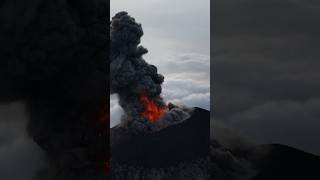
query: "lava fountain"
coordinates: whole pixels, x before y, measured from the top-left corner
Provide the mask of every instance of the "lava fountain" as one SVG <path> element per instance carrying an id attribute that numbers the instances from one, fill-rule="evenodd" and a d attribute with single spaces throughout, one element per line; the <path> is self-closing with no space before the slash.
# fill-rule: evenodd
<path id="1" fill-rule="evenodd" d="M 167 108 L 167 107 L 163 105 L 159 105 L 154 101 L 146 95 L 140 95 L 139 98 L 139 100 L 144 107 L 144 109 L 142 113 L 140 114 L 142 115 L 148 119 L 149 121 L 154 122 L 158 120 L 160 116 L 164 114 L 166 112 Z"/>

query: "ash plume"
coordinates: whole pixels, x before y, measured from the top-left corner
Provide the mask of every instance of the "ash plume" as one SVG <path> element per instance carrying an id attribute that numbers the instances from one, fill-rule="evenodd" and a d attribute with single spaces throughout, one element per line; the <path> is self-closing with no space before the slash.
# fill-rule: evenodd
<path id="1" fill-rule="evenodd" d="M 25 101 L 28 115 L 28 134 L 42 149 L 46 153 L 48 168 L 41 170 L 35 178 L 41 180 L 45 179 L 68 180 L 106 179 L 105 164 L 108 159 L 108 111 L 106 94 L 108 90 L 107 81 L 108 68 L 106 63 L 108 56 L 108 2 L 101 0 L 82 0 L 78 1 L 70 0 L 62 0 L 54 1 L 38 0 L 30 2 L 25 0 L 7 1 L 1 2 L 0 21 L 2 25 L 0 31 L 0 36 L 2 48 L 0 48 L 0 79 L 1 87 L 0 94 L 0 102 L 5 103 L 15 100 Z"/>
<path id="2" fill-rule="evenodd" d="M 129 16 L 127 12 L 118 12 L 112 19 L 110 30 L 111 49 L 110 64 L 110 73 L 111 77 L 110 86 L 110 94 L 117 93 L 119 97 L 119 103 L 124 110 L 125 114 L 122 119 L 122 125 L 129 127 L 132 131 L 147 133 L 157 131 L 172 124 L 177 123 L 188 117 L 188 113 L 177 106 L 172 106 L 169 111 L 161 96 L 162 87 L 161 86 L 164 80 L 164 76 L 158 73 L 157 67 L 146 62 L 142 56 L 148 52 L 147 49 L 140 45 L 140 39 L 143 35 L 143 30 L 141 24 L 137 23 L 133 17 Z M 159 121 L 152 122 L 146 117 L 142 115 L 146 107 L 141 101 L 141 97 L 145 97 L 149 99 L 166 114 L 166 118 L 159 117 Z"/>

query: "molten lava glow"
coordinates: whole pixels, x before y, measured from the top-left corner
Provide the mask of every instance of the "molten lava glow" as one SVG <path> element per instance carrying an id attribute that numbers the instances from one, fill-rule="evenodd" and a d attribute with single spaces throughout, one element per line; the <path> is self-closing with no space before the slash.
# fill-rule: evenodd
<path id="1" fill-rule="evenodd" d="M 160 106 L 157 104 L 151 99 L 148 96 L 144 95 L 140 95 L 139 100 L 143 105 L 145 109 L 144 110 L 142 113 L 142 115 L 146 117 L 149 120 L 153 122 L 154 122 L 166 111 L 166 107 L 164 106 Z"/>

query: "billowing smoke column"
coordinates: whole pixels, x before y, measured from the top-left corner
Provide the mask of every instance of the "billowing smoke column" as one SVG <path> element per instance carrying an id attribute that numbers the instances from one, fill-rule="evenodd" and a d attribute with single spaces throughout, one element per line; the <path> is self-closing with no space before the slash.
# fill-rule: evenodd
<path id="1" fill-rule="evenodd" d="M 142 56 L 148 52 L 148 50 L 140 45 L 140 39 L 143 35 L 143 28 L 126 12 L 118 12 L 112 19 L 110 30 L 111 49 L 110 64 L 110 72 L 111 76 L 110 87 L 110 93 L 117 93 L 119 97 L 119 103 L 125 111 L 122 124 L 132 130 L 138 132 L 147 133 L 157 131 L 165 127 L 180 121 L 188 116 L 186 112 L 178 108 L 173 111 L 168 111 L 168 108 L 160 95 L 162 90 L 161 85 L 165 78 L 157 72 L 157 68 L 153 65 L 147 63 Z M 170 110 L 176 106 L 170 105 Z"/>
<path id="2" fill-rule="evenodd" d="M 143 31 L 141 25 L 136 23 L 134 18 L 130 17 L 126 12 L 120 12 L 113 17 L 110 31 L 111 35 L 111 62 L 110 66 L 111 70 L 111 83 L 110 87 L 111 93 L 116 93 L 119 95 L 120 103 L 126 113 L 127 125 L 139 130 L 146 131 L 153 131 L 158 128 L 156 123 L 150 122 L 151 119 L 142 115 L 149 101 L 154 104 L 155 108 L 160 110 L 165 108 L 165 104 L 160 96 L 161 90 L 161 85 L 164 79 L 162 75 L 158 74 L 156 67 L 147 63 L 141 56 L 148 52 L 144 47 L 140 46 L 140 39 L 143 34 Z"/>

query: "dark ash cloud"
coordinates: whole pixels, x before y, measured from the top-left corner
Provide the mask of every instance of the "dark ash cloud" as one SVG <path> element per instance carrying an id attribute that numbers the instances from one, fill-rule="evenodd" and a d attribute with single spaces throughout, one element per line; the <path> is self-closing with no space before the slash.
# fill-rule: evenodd
<path id="1" fill-rule="evenodd" d="M 145 96 L 154 102 L 158 106 L 164 109 L 166 105 L 160 95 L 162 91 L 161 85 L 165 78 L 160 74 L 159 74 L 156 66 L 149 64 L 141 57 L 149 51 L 141 45 L 140 47 L 140 39 L 143 35 L 143 30 L 141 24 L 137 23 L 134 18 L 130 16 L 127 12 L 118 12 L 112 19 L 110 27 L 110 40 L 111 44 L 110 67 L 110 94 L 118 93 L 119 99 L 119 103 L 124 110 L 125 114 L 123 118 L 123 124 L 138 132 L 151 132 L 159 129 L 159 125 L 150 121 L 147 117 L 143 116 L 142 113 L 144 110 L 144 105 L 141 101 L 141 96 Z"/>
<path id="2" fill-rule="evenodd" d="M 106 176 L 104 164 L 107 159 L 107 140 L 108 122 L 105 118 L 100 122 L 102 112 L 107 116 L 107 79 L 108 68 L 106 63 L 108 56 L 108 2 L 104 0 L 95 0 L 91 1 L 83 0 L 78 1 L 68 0 L 54 1 L 37 0 L 30 3 L 25 0 L 18 0 L 12 1 L 8 0 L 1 3 L 0 22 L 1 26 L 0 31 L 0 103 L 9 103 L 15 100 L 26 102 L 26 116 L 28 120 L 21 129 L 26 130 L 26 125 L 28 133 L 21 135 L 21 139 L 29 137 L 45 152 L 49 159 L 47 163 L 54 174 L 52 179 L 94 179 Z M 1 131 L 2 135 L 11 134 L 14 138 L 20 133 L 12 131 Z M 9 137 L 4 148 L 15 142 Z M 23 147 L 18 150 L 22 154 L 30 151 Z M 39 173 L 39 179 L 49 179 L 43 177 L 44 173 Z M 0 119 L 1 124 L 7 124 L 4 119 Z M 30 168 L 34 165 L 30 162 Z"/>
<path id="3" fill-rule="evenodd" d="M 142 56 L 148 52 L 147 49 L 140 45 L 140 39 L 143 35 L 143 32 L 141 24 L 137 23 L 134 18 L 130 16 L 127 12 L 118 12 L 112 19 L 110 27 L 111 52 L 110 61 L 110 94 L 116 93 L 119 98 L 119 105 L 123 108 L 124 112 L 120 126 L 125 127 L 130 131 L 137 133 L 152 133 L 172 125 L 179 123 L 189 117 L 192 107 L 190 110 L 184 106 L 166 105 L 162 97 L 162 84 L 164 80 L 163 75 L 159 74 L 157 67 L 147 62 Z M 144 106 L 149 103 L 150 104 L 154 104 L 155 110 Z M 150 112 L 151 116 L 145 115 L 144 112 Z M 158 114 L 154 116 L 155 113 L 159 113 Z"/>

